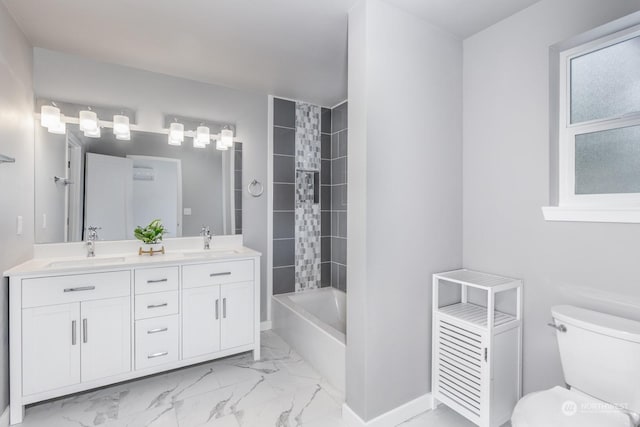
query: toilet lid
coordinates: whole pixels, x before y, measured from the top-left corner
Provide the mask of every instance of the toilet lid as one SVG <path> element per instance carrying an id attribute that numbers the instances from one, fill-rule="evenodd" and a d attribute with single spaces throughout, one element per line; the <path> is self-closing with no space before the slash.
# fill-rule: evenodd
<path id="1" fill-rule="evenodd" d="M 631 419 L 627 414 L 612 408 L 604 402 L 578 392 L 559 387 L 555 387 L 551 389 L 527 395 L 519 401 L 514 410 L 512 417 L 512 427 L 519 427 L 621 427 L 628 427 L 633 426 Z"/>

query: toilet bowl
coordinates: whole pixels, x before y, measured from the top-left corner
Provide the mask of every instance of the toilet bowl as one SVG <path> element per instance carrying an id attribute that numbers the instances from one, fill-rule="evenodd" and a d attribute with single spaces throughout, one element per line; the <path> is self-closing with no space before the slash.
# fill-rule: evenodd
<path id="1" fill-rule="evenodd" d="M 526 395 L 517 403 L 511 418 L 512 427 L 635 427 L 640 425 L 640 363 L 640 322 L 567 305 L 552 307 L 552 313 L 557 336 L 565 382 L 571 388 L 557 387 Z"/>
<path id="2" fill-rule="evenodd" d="M 555 387 L 547 390 L 528 394 L 519 401 L 514 410 L 511 420 L 512 427 L 634 427 L 636 424 L 630 415 L 619 410 L 600 400 L 585 395 L 579 392 L 560 387 Z"/>

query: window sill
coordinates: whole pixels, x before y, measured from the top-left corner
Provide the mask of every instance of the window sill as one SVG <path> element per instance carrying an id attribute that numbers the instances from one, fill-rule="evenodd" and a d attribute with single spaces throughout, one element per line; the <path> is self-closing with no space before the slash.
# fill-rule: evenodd
<path id="1" fill-rule="evenodd" d="M 566 207 L 553 206 L 549 207 L 542 207 L 543 214 L 546 221 L 592 222 L 621 223 L 640 223 L 640 208 L 616 209 L 601 209 L 578 207 Z"/>

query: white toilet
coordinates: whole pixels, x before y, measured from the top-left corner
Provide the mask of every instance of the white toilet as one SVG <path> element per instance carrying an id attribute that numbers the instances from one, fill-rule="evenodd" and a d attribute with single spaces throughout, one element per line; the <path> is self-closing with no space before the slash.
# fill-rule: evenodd
<path id="1" fill-rule="evenodd" d="M 526 395 L 517 403 L 512 416 L 512 427 L 627 427 L 640 425 L 640 334 L 640 322 L 630 320 L 572 306 L 564 305 L 552 308 L 565 380 L 570 389 L 559 387 Z"/>

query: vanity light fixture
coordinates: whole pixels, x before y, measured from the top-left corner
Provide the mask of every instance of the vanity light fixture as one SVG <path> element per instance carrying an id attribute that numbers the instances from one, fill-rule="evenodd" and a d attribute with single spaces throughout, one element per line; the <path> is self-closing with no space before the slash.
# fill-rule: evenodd
<path id="1" fill-rule="evenodd" d="M 222 139 L 218 139 L 216 142 L 216 149 L 222 151 L 227 151 L 229 147 L 226 145 L 225 144 Z"/>
<path id="2" fill-rule="evenodd" d="M 233 146 L 233 131 L 226 127 L 221 130 L 219 142 L 221 142 L 225 147 L 230 148 Z"/>
<path id="3" fill-rule="evenodd" d="M 122 115 L 113 115 L 113 131 L 116 136 L 123 136 L 130 135 L 130 128 L 129 117 Z"/>
<path id="4" fill-rule="evenodd" d="M 174 122 L 170 124 L 168 140 L 169 145 L 180 146 L 184 140 L 184 125 L 178 122 Z"/>
<path id="5" fill-rule="evenodd" d="M 131 137 L 130 131 L 129 133 L 123 134 L 116 134 L 115 137 L 117 140 L 130 141 Z"/>
<path id="6" fill-rule="evenodd" d="M 194 147 L 199 148 L 205 148 L 210 142 L 210 129 L 206 126 L 198 126 L 196 130 L 196 134 L 194 138 Z"/>
<path id="7" fill-rule="evenodd" d="M 85 129 L 84 134 L 86 137 L 95 138 L 100 138 L 101 136 L 101 129 L 98 125 L 95 129 L 96 130 L 86 130 Z M 115 137 L 118 138 L 118 136 Z"/>
<path id="8" fill-rule="evenodd" d="M 42 127 L 52 128 L 56 128 L 60 126 L 61 120 L 61 114 L 60 109 L 53 105 L 42 105 L 41 110 L 41 114 L 40 119 Z"/>
<path id="9" fill-rule="evenodd" d="M 61 119 L 58 123 L 57 125 L 52 125 L 47 128 L 50 133 L 62 135 L 66 134 L 66 123 Z"/>
<path id="10" fill-rule="evenodd" d="M 80 111 L 79 116 L 79 127 L 81 131 L 85 132 L 86 137 L 91 135 L 86 135 L 87 132 L 91 132 L 95 133 L 97 128 L 99 128 L 98 123 L 98 118 L 96 112 L 89 110 Z"/>

